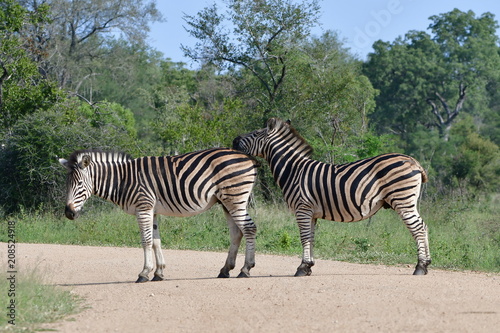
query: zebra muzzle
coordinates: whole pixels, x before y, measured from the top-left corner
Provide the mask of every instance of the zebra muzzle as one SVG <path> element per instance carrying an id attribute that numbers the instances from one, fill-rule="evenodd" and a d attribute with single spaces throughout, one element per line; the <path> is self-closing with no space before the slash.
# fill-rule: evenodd
<path id="1" fill-rule="evenodd" d="M 65 215 L 68 219 L 73 220 L 77 217 L 77 213 L 74 208 L 74 205 L 72 204 L 67 204 L 65 208 Z"/>
<path id="2" fill-rule="evenodd" d="M 241 136 L 236 137 L 233 141 L 233 145 L 232 148 L 235 150 L 240 150 L 239 144 L 241 140 Z"/>

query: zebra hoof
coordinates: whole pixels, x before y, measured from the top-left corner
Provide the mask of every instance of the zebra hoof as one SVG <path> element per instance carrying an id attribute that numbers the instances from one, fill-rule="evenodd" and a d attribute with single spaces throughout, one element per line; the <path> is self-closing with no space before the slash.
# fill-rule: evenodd
<path id="1" fill-rule="evenodd" d="M 218 278 L 228 278 L 230 277 L 229 273 L 225 273 L 221 272 L 220 273 L 218 276 Z"/>
<path id="2" fill-rule="evenodd" d="M 298 268 L 294 276 L 298 277 L 305 276 L 310 276 L 312 273 L 311 267 L 314 265 L 314 262 L 304 262 L 304 260 Z"/>
<path id="3" fill-rule="evenodd" d="M 312 270 L 309 268 L 304 268 L 302 269 L 298 269 L 295 274 L 294 276 L 296 277 L 309 276 L 312 274 Z"/>
<path id="4" fill-rule="evenodd" d="M 420 261 L 420 259 L 416 266 L 413 275 L 426 275 L 428 272 L 427 267 L 430 263 L 430 260 L 426 262 L 424 261 Z"/>
<path id="5" fill-rule="evenodd" d="M 249 278 L 249 275 L 248 274 L 243 272 L 242 270 L 239 275 L 238 274 L 237 278 Z"/>
<path id="6" fill-rule="evenodd" d="M 427 273 L 427 269 L 425 268 L 423 268 L 419 266 L 418 265 L 413 273 L 413 275 L 426 275 Z"/>
<path id="7" fill-rule="evenodd" d="M 164 281 L 165 279 L 159 276 L 155 275 L 151 281 Z"/>
<path id="8" fill-rule="evenodd" d="M 139 276 L 139 277 L 136 281 L 135 283 L 141 283 L 149 281 L 149 279 L 145 277 L 141 276 Z"/>

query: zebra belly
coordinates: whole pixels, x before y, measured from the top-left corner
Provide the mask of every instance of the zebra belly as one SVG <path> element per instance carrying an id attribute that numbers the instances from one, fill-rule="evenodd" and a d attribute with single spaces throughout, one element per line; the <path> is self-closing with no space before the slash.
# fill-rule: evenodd
<path id="1" fill-rule="evenodd" d="M 168 203 L 160 201 L 157 201 L 155 208 L 155 213 L 161 215 L 177 217 L 185 217 L 197 215 L 210 209 L 218 200 L 214 195 L 208 202 L 206 201 L 200 202 L 196 205 L 191 204 L 181 204 L 173 205 L 172 203 Z"/>
<path id="2" fill-rule="evenodd" d="M 333 211 L 332 213 L 328 207 L 318 207 L 313 215 L 314 218 L 319 218 L 339 222 L 355 222 L 363 220 L 368 218 L 372 216 L 383 206 L 384 202 L 383 200 L 375 202 L 371 207 L 368 201 L 364 202 L 360 207 L 360 210 L 356 210 L 352 209 L 349 210 L 343 209 L 338 210 L 333 207 Z"/>

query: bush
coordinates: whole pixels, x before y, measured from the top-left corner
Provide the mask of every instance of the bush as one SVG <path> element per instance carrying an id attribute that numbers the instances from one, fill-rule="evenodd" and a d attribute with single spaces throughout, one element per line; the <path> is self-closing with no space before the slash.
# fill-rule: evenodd
<path id="1" fill-rule="evenodd" d="M 8 213 L 16 210 L 21 206 L 31 209 L 43 206 L 47 208 L 53 207 L 63 202 L 65 193 L 65 169 L 60 166 L 57 157 L 68 157 L 74 150 L 93 148 L 101 149 L 124 150 L 130 153 L 136 152 L 134 123 L 131 112 L 113 104 L 104 104 L 98 108 L 91 108 L 75 99 L 68 99 L 57 104 L 48 110 L 34 113 L 18 121 L 6 138 L 0 150 L 0 206 Z"/>

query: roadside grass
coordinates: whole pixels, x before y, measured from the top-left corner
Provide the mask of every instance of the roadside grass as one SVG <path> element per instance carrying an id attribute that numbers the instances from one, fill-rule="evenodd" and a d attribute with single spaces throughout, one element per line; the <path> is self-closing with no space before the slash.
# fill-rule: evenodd
<path id="1" fill-rule="evenodd" d="M 432 260 L 432 267 L 456 270 L 474 270 L 500 273 L 500 224 L 498 220 L 500 200 L 497 196 L 470 201 L 446 201 L 421 202 L 420 213 L 429 227 L 429 237 Z M 314 257 L 361 263 L 375 263 L 393 265 L 415 265 L 417 261 L 415 242 L 399 217 L 393 210 L 382 210 L 370 219 L 353 223 L 340 223 L 318 219 Z M 94 203 L 87 206 L 86 212 L 77 220 L 71 221 L 63 217 L 47 213 L 21 213 L 8 219 L 16 221 L 17 242 L 72 244 L 84 245 L 140 247 L 140 234 L 134 216 L 128 215 L 111 204 Z M 160 217 L 160 230 L 163 248 L 196 250 L 227 251 L 229 246 L 229 233 L 221 207 L 217 206 L 206 212 L 189 218 L 169 217 Z M 302 251 L 298 228 L 293 216 L 283 204 L 268 205 L 259 202 L 248 211 L 257 224 L 257 253 L 283 254 L 297 256 L 298 265 Z M 3 226 L 0 232 L 0 240 L 4 239 L 7 227 Z M 243 239 L 240 254 L 245 249 Z"/>
<path id="2" fill-rule="evenodd" d="M 16 274 L 15 295 L 9 296 L 10 281 L 6 279 L 11 275 L 0 274 L 0 303 L 4 311 L 3 317 L 5 318 L 0 327 L 0 331 L 5 332 L 36 332 L 41 330 L 41 324 L 54 322 L 73 314 L 77 313 L 83 309 L 82 304 L 80 299 L 69 291 L 63 289 L 52 285 L 48 283 L 47 275 L 35 270 L 25 271 Z M 12 319 L 6 316 L 11 299 L 15 299 L 15 326 L 7 322 Z"/>

